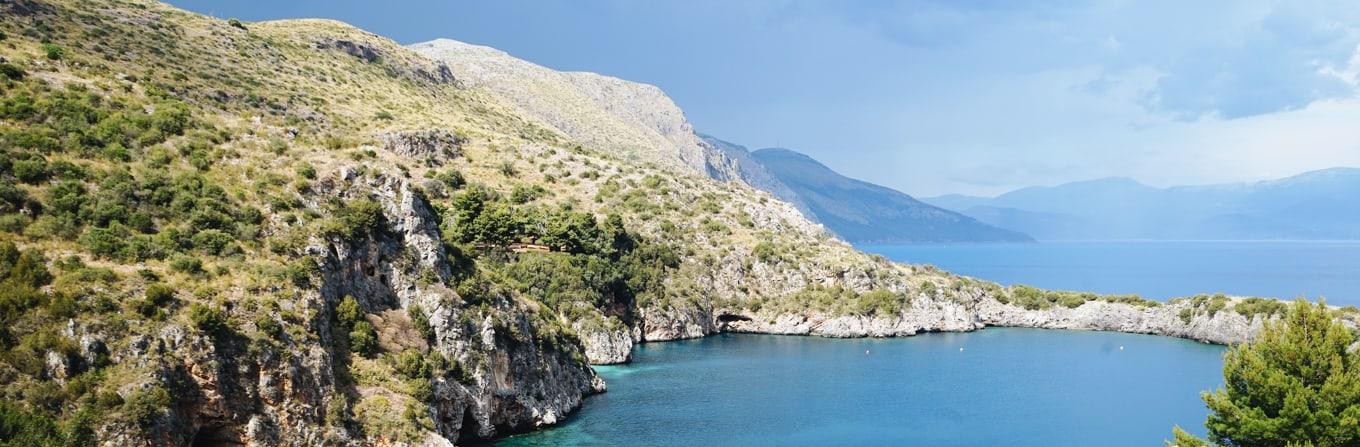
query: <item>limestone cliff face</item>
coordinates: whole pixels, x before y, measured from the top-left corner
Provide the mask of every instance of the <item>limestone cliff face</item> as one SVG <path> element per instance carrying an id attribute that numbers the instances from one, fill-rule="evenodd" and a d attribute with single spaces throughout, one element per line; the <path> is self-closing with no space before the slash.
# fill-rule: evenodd
<path id="1" fill-rule="evenodd" d="M 447 377 L 434 380 L 432 413 L 437 433 L 449 439 L 493 437 L 553 423 L 580 405 L 582 397 L 603 390 L 603 382 L 580 360 L 581 346 L 544 346 L 533 339 L 515 335 L 535 333 L 533 319 L 507 297 L 496 297 L 491 301 L 492 314 L 476 314 L 454 291 L 443 285 L 452 272 L 438 233 L 436 214 L 406 180 L 382 175 L 354 177 L 352 171 L 343 170 L 335 182 L 318 186 L 321 195 L 349 199 L 374 199 L 383 205 L 385 225 L 360 244 L 327 240 L 308 249 L 321 260 L 322 296 L 332 306 L 347 294 L 358 298 L 368 312 L 377 313 L 391 309 L 405 310 L 418 305 L 427 313 L 434 336 L 429 349 L 440 352 L 464 365 L 472 365 L 472 383 L 460 383 Z"/>

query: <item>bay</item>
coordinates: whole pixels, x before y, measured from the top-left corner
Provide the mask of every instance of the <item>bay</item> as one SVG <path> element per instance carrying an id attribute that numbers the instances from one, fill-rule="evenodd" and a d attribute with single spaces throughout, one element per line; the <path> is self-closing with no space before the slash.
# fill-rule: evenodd
<path id="1" fill-rule="evenodd" d="M 1164 337 L 1115 333 L 991 328 L 971 333 L 935 333 L 895 339 L 846 339 L 738 334 L 724 334 L 701 339 L 639 345 L 632 364 L 596 368 L 609 384 L 609 392 L 587 399 L 582 409 L 562 425 L 497 441 L 497 445 L 626 446 L 769 445 L 1076 446 L 1158 446 L 1176 424 L 1202 435 L 1205 411 L 1198 392 L 1220 386 L 1223 347 Z"/>

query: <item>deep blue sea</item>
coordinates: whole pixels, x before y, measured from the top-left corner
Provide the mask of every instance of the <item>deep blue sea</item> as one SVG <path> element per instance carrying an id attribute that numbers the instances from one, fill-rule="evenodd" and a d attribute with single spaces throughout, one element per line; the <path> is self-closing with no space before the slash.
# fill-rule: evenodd
<path id="1" fill-rule="evenodd" d="M 862 250 L 883 255 L 900 262 L 935 265 L 948 271 L 1010 285 L 1024 284 L 1045 288 L 1117 293 L 1133 293 L 1159 300 L 1202 293 L 1221 293 L 1293 299 L 1302 296 L 1314 300 L 1324 296 L 1331 305 L 1360 305 L 1360 241 L 1157 241 L 1153 242 L 1048 242 L 1024 244 L 950 244 L 857 246 Z"/>
<path id="2" fill-rule="evenodd" d="M 832 339 L 751 335 L 724 335 L 695 340 L 636 346 L 632 365 L 596 368 L 609 384 L 609 393 L 589 398 L 580 411 L 559 427 L 498 441 L 497 445 L 634 446 L 783 445 L 1040 446 L 1155 446 L 1167 438 L 1174 424 L 1203 435 L 1204 408 L 1198 393 L 1220 386 L 1223 347 L 1164 337 L 1112 333 L 991 328 L 979 332 L 931 334 L 899 339 Z M 1216 292 L 1261 296 L 1325 298 L 1332 304 L 1360 304 L 1360 242 L 1091 242 L 878 246 L 858 247 L 903 262 L 932 264 L 954 272 L 1008 284 L 1111 293 L 1134 293 L 1157 299 Z"/>
<path id="3" fill-rule="evenodd" d="M 1166 337 L 1110 333 L 993 328 L 973 333 L 937 333 L 897 339 L 829 339 L 810 337 L 726 334 L 703 339 L 640 345 L 634 351 L 633 364 L 596 368 L 609 384 L 609 392 L 588 399 L 579 413 L 558 427 L 502 440 L 496 445 L 627 446 L 806 446 L 847 445 L 968 446 L 1157 446 L 1177 423 L 1200 434 L 1206 413 L 1198 393 L 1221 385 L 1221 347 Z"/>

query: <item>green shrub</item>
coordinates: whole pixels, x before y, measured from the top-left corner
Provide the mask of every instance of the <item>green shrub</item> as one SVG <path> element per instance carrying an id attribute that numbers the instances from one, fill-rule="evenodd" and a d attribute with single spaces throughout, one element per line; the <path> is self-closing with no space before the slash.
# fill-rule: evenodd
<path id="1" fill-rule="evenodd" d="M 227 318 L 225 314 L 222 310 L 215 306 L 206 305 L 201 303 L 193 303 L 189 308 L 189 317 L 193 327 L 207 334 L 214 335 L 219 335 L 227 332 L 229 327 Z"/>
<path id="2" fill-rule="evenodd" d="M 65 55 L 65 49 L 50 43 L 45 43 L 41 46 L 48 60 L 61 60 Z"/>
<path id="3" fill-rule="evenodd" d="M 354 297 L 346 295 L 336 307 L 335 312 L 336 320 L 343 328 L 348 329 L 353 327 L 356 323 L 364 320 L 365 311 Z"/>
<path id="4" fill-rule="evenodd" d="M 16 178 L 25 183 L 35 184 L 47 179 L 49 175 L 47 162 L 40 157 L 35 157 L 13 162 L 12 170 Z"/>
<path id="5" fill-rule="evenodd" d="M 540 186 L 535 185 L 531 186 L 525 185 L 516 185 L 513 189 L 510 198 L 510 202 L 517 204 L 524 204 L 532 201 L 540 197 L 547 192 Z"/>
<path id="6" fill-rule="evenodd" d="M 41 253 L 32 249 L 19 252 L 12 242 L 6 241 L 0 251 L 6 259 L 0 259 L 0 268 L 8 266 L 8 272 L 0 271 L 0 279 L 5 279 L 13 283 L 30 287 L 37 288 L 50 284 L 53 277 L 46 267 L 46 261 Z"/>
<path id="7" fill-rule="evenodd" d="M 758 259 L 763 262 L 769 262 L 777 257 L 777 250 L 774 244 L 770 242 L 760 242 L 753 247 L 752 254 Z"/>
<path id="8" fill-rule="evenodd" d="M 1262 315 L 1267 318 L 1277 315 L 1285 314 L 1289 309 L 1289 305 L 1283 301 L 1273 299 L 1252 297 L 1241 300 L 1234 304 L 1234 310 L 1248 319 L 1252 319 L 1257 315 Z"/>
<path id="9" fill-rule="evenodd" d="M 413 324 L 426 340 L 433 342 L 435 335 L 434 330 L 430 323 L 428 315 L 424 311 L 422 307 L 418 305 L 412 305 L 408 310 L 408 314 Z"/>
<path id="10" fill-rule="evenodd" d="M 8 63 L 0 63 L 0 75 L 12 80 L 21 80 L 26 76 L 26 72 L 18 67 Z"/>
<path id="11" fill-rule="evenodd" d="M 227 21 L 229 26 L 243 30 L 247 30 L 246 26 L 239 20 L 235 18 L 232 18 Z"/>
<path id="12" fill-rule="evenodd" d="M 54 418 L 22 409 L 17 402 L 3 401 L 0 405 L 0 445 L 9 446 L 33 446 L 38 447 L 67 445 Z"/>
<path id="13" fill-rule="evenodd" d="M 407 350 L 395 355 L 394 370 L 405 379 L 429 378 L 432 373 L 431 365 L 428 364 L 424 355 L 417 351 L 413 350 Z"/>
<path id="14" fill-rule="evenodd" d="M 380 204 L 376 201 L 364 199 L 338 205 L 332 208 L 332 217 L 323 222 L 321 230 L 322 234 L 328 237 L 341 238 L 347 240 L 356 240 L 379 229 L 383 219 L 382 209 Z"/>
<path id="15" fill-rule="evenodd" d="M 171 260 L 169 267 L 174 271 L 189 274 L 200 274 L 205 272 L 202 261 L 196 257 L 188 256 L 178 256 Z"/>
<path id="16" fill-rule="evenodd" d="M 297 287 L 304 288 L 310 285 L 312 275 L 318 271 L 318 267 L 315 261 L 310 257 L 305 257 L 297 261 L 288 264 L 285 270 L 285 275 L 292 284 Z"/>
<path id="17" fill-rule="evenodd" d="M 169 286 L 161 283 L 153 283 L 147 287 L 143 298 L 152 305 L 157 306 L 165 306 L 171 303 L 175 298 L 175 290 Z"/>
<path id="18" fill-rule="evenodd" d="M 158 385 L 147 390 L 135 392 L 126 398 L 122 410 L 124 417 L 131 422 L 144 426 L 148 426 L 154 423 L 169 407 L 173 403 L 173 399 L 168 391 Z"/>
<path id="19" fill-rule="evenodd" d="M 440 181 L 450 188 L 453 189 L 458 189 L 463 187 L 466 183 L 466 182 L 462 174 L 456 170 L 451 169 L 435 175 L 435 179 Z"/>
<path id="20" fill-rule="evenodd" d="M 283 332 L 283 327 L 279 322 L 269 315 L 260 315 L 255 321 L 256 328 L 263 334 L 272 338 L 278 338 Z"/>
<path id="21" fill-rule="evenodd" d="M 315 167 L 308 163 L 302 163 L 297 169 L 297 174 L 302 177 L 306 179 L 315 179 L 317 174 Z"/>
<path id="22" fill-rule="evenodd" d="M 375 328 L 368 321 L 360 321 L 354 324 L 353 328 L 349 333 L 350 347 L 351 351 L 366 357 L 372 357 L 378 351 L 378 340 Z"/>
<path id="23" fill-rule="evenodd" d="M 227 250 L 235 242 L 235 238 L 229 234 L 220 230 L 211 229 L 201 231 L 194 235 L 193 240 L 194 247 L 210 255 L 217 255 L 224 254 Z"/>

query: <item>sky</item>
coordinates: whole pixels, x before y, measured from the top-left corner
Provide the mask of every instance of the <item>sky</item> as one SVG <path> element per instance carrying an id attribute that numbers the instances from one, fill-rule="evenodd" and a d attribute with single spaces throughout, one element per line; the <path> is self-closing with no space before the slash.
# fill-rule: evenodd
<path id="1" fill-rule="evenodd" d="M 948 193 L 992 195 L 1023 187 L 1114 176 L 1130 177 L 1154 186 L 1251 181 L 1283 177 L 1314 169 L 1360 164 L 1360 2 L 1234 0 L 1230 1 L 1100 0 L 977 1 L 605 0 L 391 1 L 325 0 L 171 0 L 172 4 L 199 12 L 245 20 L 309 17 L 335 18 L 406 44 L 444 38 L 491 46 L 553 69 L 590 71 L 660 86 L 682 107 L 697 130 L 752 148 L 781 146 L 809 154 L 839 172 L 924 197 Z"/>

